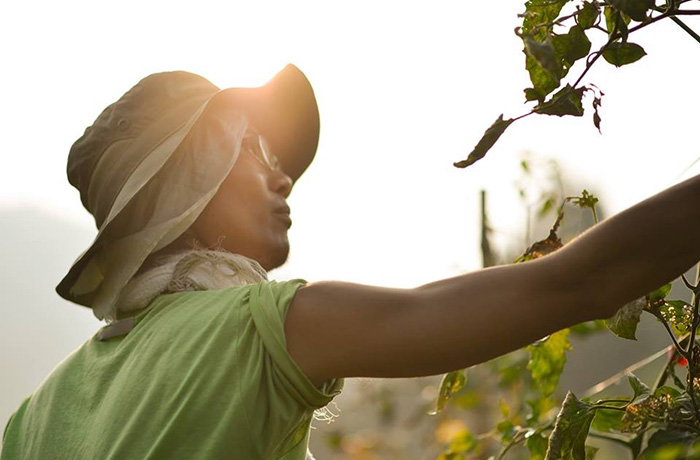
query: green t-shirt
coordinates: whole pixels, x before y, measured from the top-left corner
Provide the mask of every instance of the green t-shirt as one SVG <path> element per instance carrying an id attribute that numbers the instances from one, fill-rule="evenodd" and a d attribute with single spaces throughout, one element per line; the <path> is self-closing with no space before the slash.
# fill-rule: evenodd
<path id="1" fill-rule="evenodd" d="M 47 378 L 35 393 L 23 402 L 6 427 L 1 460 L 30 459 L 102 460 L 117 459 L 269 459 L 301 460 L 305 458 L 310 423 L 315 409 L 325 406 L 342 388 L 342 379 L 330 380 L 317 389 L 288 355 L 284 331 L 284 321 L 288 307 L 296 291 L 306 281 L 298 279 L 285 282 L 267 282 L 218 290 L 160 295 L 147 310 L 134 317 L 135 327 L 127 334 L 100 341 L 97 334 L 66 358 Z"/>

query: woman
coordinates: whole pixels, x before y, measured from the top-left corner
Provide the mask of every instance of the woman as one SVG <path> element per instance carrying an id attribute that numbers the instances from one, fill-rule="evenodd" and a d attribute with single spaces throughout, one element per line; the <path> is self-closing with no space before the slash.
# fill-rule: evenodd
<path id="1" fill-rule="evenodd" d="M 287 230 L 291 224 L 285 198 L 313 158 L 318 140 L 318 114 L 312 88 L 299 70 L 289 65 L 262 88 L 220 90 L 200 77 L 182 72 L 150 75 L 104 111 L 71 150 L 68 167 L 69 181 L 79 189 L 83 203 L 95 218 L 99 232 L 92 246 L 79 258 L 56 290 L 63 297 L 89 307 L 109 324 L 62 363 L 19 409 L 7 425 L 2 459 L 31 458 L 111 459 L 132 458 L 180 458 L 303 459 L 307 451 L 309 424 L 314 413 L 341 391 L 343 377 L 402 377 L 432 375 L 473 365 L 520 347 L 557 330 L 584 321 L 611 316 L 617 308 L 678 276 L 700 259 L 700 244 L 694 241 L 700 178 L 689 179 L 598 225 L 556 253 L 526 264 L 496 267 L 410 289 L 394 289 L 330 281 L 309 284 L 300 279 L 279 283 L 266 280 L 266 271 L 285 262 L 288 252 Z"/>

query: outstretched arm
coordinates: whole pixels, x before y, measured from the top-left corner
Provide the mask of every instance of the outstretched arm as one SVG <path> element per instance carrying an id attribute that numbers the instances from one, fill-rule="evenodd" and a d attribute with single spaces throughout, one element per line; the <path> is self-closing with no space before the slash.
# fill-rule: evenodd
<path id="1" fill-rule="evenodd" d="M 700 259 L 700 176 L 696 176 L 654 196 L 595 226 L 555 253 L 531 262 L 485 269 L 411 289 L 394 289 L 331 281 L 308 284 L 298 290 L 289 310 L 285 325 L 288 350 L 302 370 L 317 384 L 329 378 L 354 376 L 399 377 L 430 375 L 470 366 L 519 348 L 553 332 L 580 322 L 611 316 L 622 305 L 651 291 L 680 275 Z"/>

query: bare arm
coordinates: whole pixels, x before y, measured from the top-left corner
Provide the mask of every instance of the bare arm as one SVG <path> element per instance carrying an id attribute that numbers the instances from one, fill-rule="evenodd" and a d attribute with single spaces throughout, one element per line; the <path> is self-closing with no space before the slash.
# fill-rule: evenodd
<path id="1" fill-rule="evenodd" d="M 516 349 L 555 331 L 583 321 L 611 316 L 617 308 L 677 277 L 700 259 L 700 175 L 662 192 L 597 225 L 554 254 L 532 262 L 485 269 L 411 289 L 393 289 L 333 281 L 313 283 L 299 289 L 290 307 L 285 326 L 289 352 L 304 372 L 317 384 L 331 377 L 365 376 L 394 377 L 430 375 L 470 366 Z"/>

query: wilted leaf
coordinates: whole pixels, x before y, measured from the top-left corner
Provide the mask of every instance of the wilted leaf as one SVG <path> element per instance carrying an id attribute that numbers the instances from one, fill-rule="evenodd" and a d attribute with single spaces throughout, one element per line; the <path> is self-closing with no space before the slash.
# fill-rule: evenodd
<path id="1" fill-rule="evenodd" d="M 552 96 L 550 100 L 538 105 L 534 109 L 535 112 L 542 114 L 562 116 L 567 115 L 582 116 L 584 112 L 582 105 L 582 95 L 586 88 L 573 89 L 568 83 L 565 87 Z"/>
<path id="2" fill-rule="evenodd" d="M 533 243 L 525 252 L 525 253 L 515 260 L 516 263 L 521 262 L 525 262 L 543 257 L 563 247 L 561 240 L 557 234 L 558 228 L 565 214 L 561 210 L 547 238 L 543 240 Z"/>
<path id="3" fill-rule="evenodd" d="M 527 347 L 530 357 L 527 367 L 531 372 L 532 377 L 538 389 L 546 396 L 551 395 L 555 390 L 566 362 L 566 351 L 570 350 L 571 348 L 568 338 L 569 332 L 567 328 L 551 335 L 546 339 L 536 343 Z"/>
<path id="4" fill-rule="evenodd" d="M 594 26 L 599 16 L 599 11 L 597 7 L 592 2 L 584 1 L 579 13 L 577 17 L 577 21 L 580 27 L 584 29 L 588 29 Z"/>
<path id="5" fill-rule="evenodd" d="M 599 131 L 600 134 L 601 130 L 601 118 L 598 110 L 599 108 L 602 104 L 602 94 L 601 92 L 601 97 L 594 97 L 592 105 L 594 110 L 593 120 L 594 124 L 594 125 Z"/>
<path id="6" fill-rule="evenodd" d="M 631 340 L 636 340 L 636 330 L 643 310 L 646 304 L 646 298 L 640 298 L 628 303 L 618 310 L 613 317 L 606 320 L 606 324 L 611 331 L 619 337 Z"/>
<path id="7" fill-rule="evenodd" d="M 609 0 L 609 3 L 619 10 L 623 12 L 635 21 L 642 22 L 647 19 L 647 10 L 655 5 L 653 0 Z"/>
<path id="8" fill-rule="evenodd" d="M 464 387 L 467 380 L 465 372 L 461 370 L 450 372 L 444 375 L 441 381 L 438 398 L 435 410 L 429 413 L 433 416 L 443 410 L 447 402 L 452 395 Z"/>
<path id="9" fill-rule="evenodd" d="M 454 166 L 460 168 L 464 168 L 483 158 L 490 149 L 507 128 L 514 120 L 510 119 L 504 120 L 502 113 L 497 120 L 486 130 L 484 135 L 474 148 L 472 152 L 468 155 L 467 159 L 454 163 Z"/>
<path id="10" fill-rule="evenodd" d="M 599 202 L 599 199 L 595 196 L 591 194 L 585 189 L 584 189 L 581 196 L 577 197 L 573 197 L 570 199 L 571 203 L 581 208 L 585 208 L 594 209 L 596 204 Z"/>
<path id="11" fill-rule="evenodd" d="M 603 58 L 608 62 L 618 67 L 635 62 L 647 54 L 642 47 L 636 44 L 627 42 L 624 43 L 616 42 L 610 44 L 603 53 Z"/>
<path id="12" fill-rule="evenodd" d="M 595 410 L 588 403 L 578 400 L 572 392 L 569 392 L 556 419 L 554 429 L 551 434 L 549 440 L 549 444 L 545 460 L 583 460 L 587 459 L 585 442 L 587 438 L 591 423 L 595 415 Z"/>

